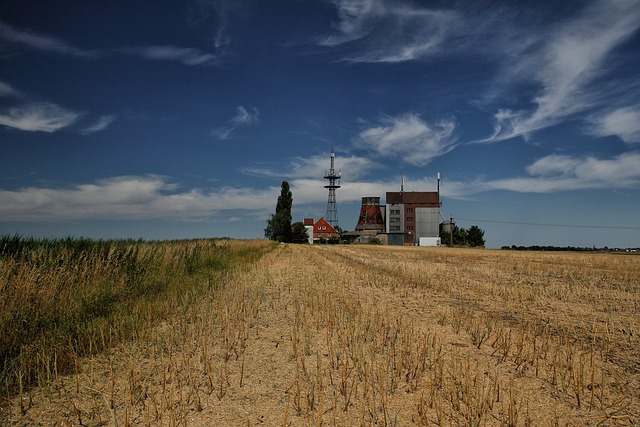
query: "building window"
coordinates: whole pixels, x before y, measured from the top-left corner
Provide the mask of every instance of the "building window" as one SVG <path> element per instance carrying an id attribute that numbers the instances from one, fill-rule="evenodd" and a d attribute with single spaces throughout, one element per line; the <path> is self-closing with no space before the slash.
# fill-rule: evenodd
<path id="1" fill-rule="evenodd" d="M 400 218 L 398 217 L 391 217 L 389 220 L 390 223 L 398 223 L 400 222 Z"/>
<path id="2" fill-rule="evenodd" d="M 390 210 L 390 214 L 393 215 L 400 215 L 400 211 L 399 209 L 397 210 L 392 210 L 394 209 Z"/>
<path id="3" fill-rule="evenodd" d="M 414 209 L 412 208 L 407 208 L 406 211 L 406 213 L 413 213 Z"/>
<path id="4" fill-rule="evenodd" d="M 413 222 L 413 217 L 407 217 L 406 220 L 408 222 Z"/>
<path id="5" fill-rule="evenodd" d="M 413 230 L 413 226 L 407 226 L 406 229 L 406 231 L 411 231 Z"/>
<path id="6" fill-rule="evenodd" d="M 390 226 L 390 231 L 400 231 L 400 226 Z"/>

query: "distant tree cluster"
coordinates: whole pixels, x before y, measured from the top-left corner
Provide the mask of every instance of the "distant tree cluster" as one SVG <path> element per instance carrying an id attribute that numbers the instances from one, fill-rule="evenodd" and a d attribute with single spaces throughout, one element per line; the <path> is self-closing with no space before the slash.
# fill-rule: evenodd
<path id="1" fill-rule="evenodd" d="M 560 251 L 583 252 L 598 252 L 609 251 L 608 247 L 601 248 L 591 247 L 580 247 L 568 246 L 564 247 L 554 246 L 542 246 L 538 245 L 524 246 L 519 246 L 514 245 L 510 246 L 502 246 L 501 249 L 504 250 L 534 251 Z"/>
<path id="2" fill-rule="evenodd" d="M 482 247 L 485 245 L 484 235 L 484 231 L 476 225 L 472 225 L 468 230 L 461 227 L 455 227 L 452 234 L 447 232 L 440 232 L 441 244 L 449 246 L 459 246 Z"/>

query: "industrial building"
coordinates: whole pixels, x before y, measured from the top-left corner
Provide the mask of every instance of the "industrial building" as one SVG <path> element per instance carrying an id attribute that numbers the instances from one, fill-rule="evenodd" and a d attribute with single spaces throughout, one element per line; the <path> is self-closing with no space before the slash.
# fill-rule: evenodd
<path id="1" fill-rule="evenodd" d="M 377 234 L 385 231 L 385 223 L 383 214 L 381 210 L 380 201 L 380 197 L 362 197 L 362 203 L 357 224 L 355 228 L 357 232 L 373 234 Z"/>
<path id="2" fill-rule="evenodd" d="M 376 237 L 385 244 L 394 245 L 409 245 L 432 246 L 440 245 L 440 211 L 441 203 L 439 189 L 439 175 L 438 177 L 438 191 L 432 192 L 405 192 L 403 183 L 400 192 L 386 192 L 386 205 L 380 205 L 380 197 L 362 197 L 362 203 L 357 224 L 353 233 L 346 233 L 349 239 L 358 243 L 365 243 Z"/>
<path id="3" fill-rule="evenodd" d="M 433 246 L 438 244 L 440 211 L 440 200 L 438 192 L 386 192 L 386 211 L 385 231 L 388 236 L 388 245 L 416 245 Z"/>
<path id="4" fill-rule="evenodd" d="M 362 203 L 357 224 L 353 232 L 343 233 L 341 237 L 337 230 L 338 226 L 338 217 L 335 192 L 340 186 L 341 173 L 335 171 L 335 154 L 332 146 L 330 156 L 330 169 L 324 174 L 324 179 L 328 180 L 330 184 L 324 186 L 329 190 L 326 219 L 322 218 L 315 224 L 311 218 L 305 218 L 304 222 L 310 243 L 316 242 L 322 239 L 341 238 L 346 241 L 361 243 L 366 243 L 375 238 L 386 244 L 393 245 L 409 245 L 432 246 L 440 245 L 440 173 L 437 178 L 437 191 L 433 192 L 404 192 L 404 179 L 401 180 L 400 192 L 386 192 L 386 205 L 382 206 L 380 202 L 380 197 L 372 196 L 362 197 Z"/>

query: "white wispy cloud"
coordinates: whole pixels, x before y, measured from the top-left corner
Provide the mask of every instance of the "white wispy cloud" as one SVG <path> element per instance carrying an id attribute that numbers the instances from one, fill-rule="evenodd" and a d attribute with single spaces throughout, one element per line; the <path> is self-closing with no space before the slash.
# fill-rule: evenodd
<path id="1" fill-rule="evenodd" d="M 445 198 L 463 200 L 477 198 L 479 194 L 489 191 L 508 191 L 522 193 L 554 193 L 568 191 L 593 190 L 640 190 L 640 152 L 630 151 L 611 158 L 600 158 L 588 156 L 549 155 L 536 160 L 527 167 L 522 175 L 498 179 L 488 179 L 482 176 L 472 177 L 466 180 L 450 179 L 444 174 L 441 185 L 441 193 Z M 399 178 L 382 180 L 358 180 L 344 184 L 340 191 L 340 200 L 358 201 L 360 196 L 371 195 L 383 195 L 388 191 L 399 191 Z M 405 180 L 405 191 L 435 191 L 437 185 L 435 176 L 409 176 Z M 322 180 L 317 180 L 314 185 L 321 186 Z M 326 199 L 326 190 L 323 195 Z"/>
<path id="2" fill-rule="evenodd" d="M 527 193 L 546 193 L 575 190 L 614 189 L 640 189 L 640 152 L 631 151 L 609 159 L 602 159 L 594 157 L 577 157 L 561 155 L 550 155 L 537 160 L 527 168 L 527 176 L 475 182 L 473 186 L 467 187 L 472 191 L 505 190 Z"/>
<path id="3" fill-rule="evenodd" d="M 232 133 L 236 128 L 234 127 L 218 127 L 220 128 L 216 128 L 211 131 L 211 135 L 220 140 L 225 140 L 229 139 Z"/>
<path id="4" fill-rule="evenodd" d="M 0 81 L 0 97 L 6 97 L 23 98 L 24 96 L 21 92 L 9 84 L 2 81 Z"/>
<path id="5" fill-rule="evenodd" d="M 90 183 L 72 185 L 60 188 L 34 186 L 15 190 L 0 189 L 0 221 L 33 221 L 56 222 L 92 220 L 150 220 L 155 219 L 185 221 L 209 221 L 228 220 L 231 211 L 232 216 L 246 216 L 262 219 L 272 212 L 280 190 L 280 184 L 261 188 L 237 187 L 224 186 L 213 189 L 192 188 L 184 189 L 164 176 L 147 175 L 143 176 L 122 176 L 105 179 Z M 296 206 L 326 202 L 326 190 L 322 181 L 306 179 L 292 179 L 290 183 Z M 377 183 L 350 183 L 340 195 L 342 201 L 361 199 L 358 191 L 379 188 Z"/>
<path id="6" fill-rule="evenodd" d="M 554 125 L 567 118 L 610 101 L 611 94 L 603 93 L 604 86 L 596 84 L 615 65 L 612 51 L 640 28 L 640 8 L 635 0 L 593 1 L 574 18 L 553 24 L 548 31 L 540 31 L 538 35 L 528 34 L 527 48 L 519 52 L 517 56 L 506 59 L 505 64 L 511 71 L 503 74 L 511 79 L 540 87 L 529 101 L 535 108 L 514 110 L 507 108 L 500 109 L 495 115 L 495 133 L 481 142 L 491 142 L 509 139 L 519 136 L 527 138 L 535 131 Z"/>
<path id="7" fill-rule="evenodd" d="M 96 59 L 104 56 L 105 52 L 97 50 L 87 50 L 79 48 L 65 41 L 51 35 L 41 34 L 28 30 L 20 30 L 0 20 L 0 40 L 29 47 L 29 48 L 49 53 L 88 59 Z M 215 65 L 219 63 L 219 55 L 195 48 L 170 45 L 157 45 L 153 46 L 138 46 L 115 49 L 114 52 L 132 55 L 151 60 L 174 61 L 190 66 L 207 65 Z"/>
<path id="8" fill-rule="evenodd" d="M 383 157 L 400 159 L 412 165 L 426 165 L 435 158 L 452 150 L 456 144 L 454 132 L 457 124 L 452 120 L 442 120 L 429 124 L 422 120 L 418 114 L 412 113 L 406 113 L 396 117 L 383 117 L 380 121 L 380 126 L 370 127 L 361 132 L 353 142 L 356 147 L 371 151 Z"/>
<path id="9" fill-rule="evenodd" d="M 0 125 L 24 131 L 34 132 L 39 131 L 50 133 L 66 127 L 74 123 L 82 114 L 64 108 L 52 103 L 40 102 L 42 103 L 33 103 L 10 108 L 4 112 L 0 112 Z"/>
<path id="10" fill-rule="evenodd" d="M 392 187 L 391 183 L 380 181 L 357 180 L 359 181 L 352 181 L 344 182 L 339 190 L 337 190 L 337 204 L 360 201 L 362 197 L 367 195 L 382 196 Z M 327 190 L 323 187 L 328 183 L 324 180 L 320 179 L 294 179 L 289 181 L 295 205 L 297 206 L 309 204 L 327 203 Z"/>
<path id="11" fill-rule="evenodd" d="M 93 183 L 75 185 L 65 188 L 31 187 L 15 190 L 0 190 L 0 221 L 63 221 L 97 219 L 124 220 L 151 219 L 208 220 L 218 217 L 221 211 L 238 210 L 265 212 L 270 209 L 280 190 L 279 186 L 260 189 L 227 187 L 223 187 L 213 190 L 195 189 L 181 190 L 179 186 L 160 176 L 121 176 L 97 181 Z"/>
<path id="12" fill-rule="evenodd" d="M 224 126 L 216 128 L 211 131 L 211 134 L 218 139 L 224 140 L 229 139 L 234 131 L 239 128 L 248 127 L 257 124 L 259 121 L 259 111 L 257 108 L 253 107 L 249 110 L 242 106 L 238 106 L 236 109 L 236 115 L 228 121 L 232 124 L 229 126 Z"/>
<path id="13" fill-rule="evenodd" d="M 202 51 L 195 48 L 174 46 L 172 45 L 162 45 L 160 46 L 150 46 L 132 47 L 120 49 L 121 52 L 147 59 L 153 60 L 172 61 L 177 61 L 189 66 L 206 65 L 215 65 L 218 61 L 218 56 L 214 54 Z"/>
<path id="14" fill-rule="evenodd" d="M 254 176 L 277 177 L 299 179 L 312 179 L 324 176 L 326 172 L 330 169 L 330 161 L 329 152 L 321 154 L 317 154 L 306 157 L 295 157 L 288 159 L 286 165 L 254 167 L 244 167 L 241 172 Z M 380 166 L 366 157 L 352 155 L 348 156 L 342 155 L 338 155 L 336 159 L 335 166 L 336 172 L 340 171 L 344 179 L 349 180 L 355 180 L 372 173 L 370 172 Z"/>
<path id="15" fill-rule="evenodd" d="M 103 115 L 105 116 L 100 116 L 96 122 L 80 131 L 80 133 L 86 135 L 97 132 L 102 131 L 109 127 L 109 126 L 117 117 L 113 115 Z"/>
<path id="16" fill-rule="evenodd" d="M 210 40 L 210 43 L 219 51 L 231 43 L 231 37 L 229 32 L 231 17 L 237 13 L 237 10 L 242 8 L 241 2 L 236 0 L 232 1 L 226 0 L 190 0 L 188 10 L 188 20 L 191 27 L 200 32 L 204 31 Z"/>
<path id="17" fill-rule="evenodd" d="M 238 106 L 236 115 L 230 120 L 235 124 L 241 126 L 245 126 L 252 125 L 258 122 L 259 114 L 259 110 L 254 107 L 250 109 L 252 111 L 248 111 L 244 106 Z"/>
<path id="18" fill-rule="evenodd" d="M 0 21 L 0 38 L 8 42 L 24 45 L 30 48 L 50 53 L 72 56 L 82 58 L 95 58 L 99 56 L 99 52 L 81 49 L 53 36 L 38 33 L 28 30 L 23 30 L 17 29 L 10 25 Z"/>
<path id="19" fill-rule="evenodd" d="M 386 8 L 383 1 L 379 0 L 334 0 L 332 2 L 337 10 L 339 21 L 333 25 L 339 33 L 328 37 L 321 41 L 321 44 L 333 46 L 359 39 L 369 34 L 374 27 L 374 22 L 384 17 L 386 13 Z"/>
<path id="20" fill-rule="evenodd" d="M 424 58 L 438 52 L 449 36 L 457 31 L 461 16 L 458 12 L 451 10 L 443 10 L 429 9 L 407 2 L 376 0 L 334 0 L 333 3 L 336 8 L 339 20 L 333 25 L 338 32 L 325 38 L 318 43 L 325 46 L 344 46 L 351 52 L 343 59 L 354 62 L 401 62 Z"/>
<path id="21" fill-rule="evenodd" d="M 590 119 L 591 124 L 588 128 L 588 132 L 597 136 L 606 136 L 615 135 L 627 143 L 640 143 L 640 106 L 636 105 L 612 110 L 600 115 L 593 115 Z"/>
<path id="22" fill-rule="evenodd" d="M 445 175 L 441 187 L 441 193 L 445 198 L 462 200 L 475 199 L 484 192 L 493 191 L 507 191 L 521 193 L 555 193 L 567 191 L 602 190 L 640 190 L 640 170 L 637 166 L 640 162 L 640 152 L 631 151 L 611 158 L 605 159 L 588 156 L 581 157 L 554 154 L 540 158 L 530 164 L 522 175 L 498 179 L 488 179 L 483 176 L 472 177 L 466 180 L 450 179 Z M 382 181 L 349 183 L 356 187 L 351 199 L 356 200 L 357 194 L 383 195 L 387 191 L 398 191 L 398 181 Z M 404 187 L 408 191 L 431 191 L 436 189 L 436 178 L 431 176 L 409 176 L 406 181 L 410 188 Z M 357 188 L 370 188 L 370 193 L 358 192 Z M 341 199 L 345 198 L 345 193 L 341 192 Z"/>
<path id="23" fill-rule="evenodd" d="M 112 220 L 133 220 L 158 219 L 188 221 L 207 221 L 227 219 L 232 211 L 234 216 L 247 215 L 261 219 L 272 211 L 280 189 L 279 184 L 260 188 L 222 186 L 211 189 L 194 188 L 186 189 L 164 176 L 147 175 L 143 176 L 122 176 L 59 188 L 34 186 L 15 190 L 0 190 L 0 221 L 66 221 L 107 219 Z M 494 180 L 475 178 L 465 181 L 444 179 L 441 192 L 444 197 L 455 199 L 475 197 L 482 192 L 499 190 L 526 193 L 548 193 L 575 190 L 612 189 L 640 189 L 640 152 L 629 152 L 609 159 L 552 155 L 536 160 L 526 170 L 526 175 Z M 399 191 L 399 177 L 389 177 L 385 179 L 363 179 L 351 179 L 342 183 L 337 203 L 358 202 L 364 196 L 384 196 L 387 191 Z M 303 177 L 289 179 L 296 207 L 327 202 L 326 181 L 317 177 Z M 406 176 L 405 191 L 436 190 L 436 176 Z"/>
<path id="24" fill-rule="evenodd" d="M 292 158 L 290 164 L 290 168 L 286 175 L 296 178 L 308 178 L 323 177 L 330 168 L 330 158 L 328 154 L 319 154 L 305 158 L 300 157 Z M 354 155 L 341 155 L 339 154 L 335 161 L 335 170 L 346 180 L 356 180 L 371 173 L 376 168 L 377 164 L 368 158 Z"/>
<path id="25" fill-rule="evenodd" d="M 537 160 L 526 168 L 527 172 L 531 175 L 536 176 L 552 176 L 556 177 L 572 175 L 582 162 L 582 160 L 571 156 L 553 154 L 555 155 L 549 155 Z"/>

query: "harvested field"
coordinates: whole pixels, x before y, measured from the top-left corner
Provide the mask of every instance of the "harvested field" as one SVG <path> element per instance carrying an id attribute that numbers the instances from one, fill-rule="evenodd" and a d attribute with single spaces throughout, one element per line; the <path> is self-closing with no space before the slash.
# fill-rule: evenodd
<path id="1" fill-rule="evenodd" d="M 232 273 L 191 306 L 154 327 L 97 355 L 78 358 L 74 375 L 56 375 L 53 371 L 47 384 L 4 399 L 2 419 L 11 425 L 275 426 L 404 426 L 408 425 L 521 426 L 627 426 L 640 424 L 640 257 L 622 255 L 518 252 L 440 248 L 326 245 L 281 245 L 258 260 Z"/>

